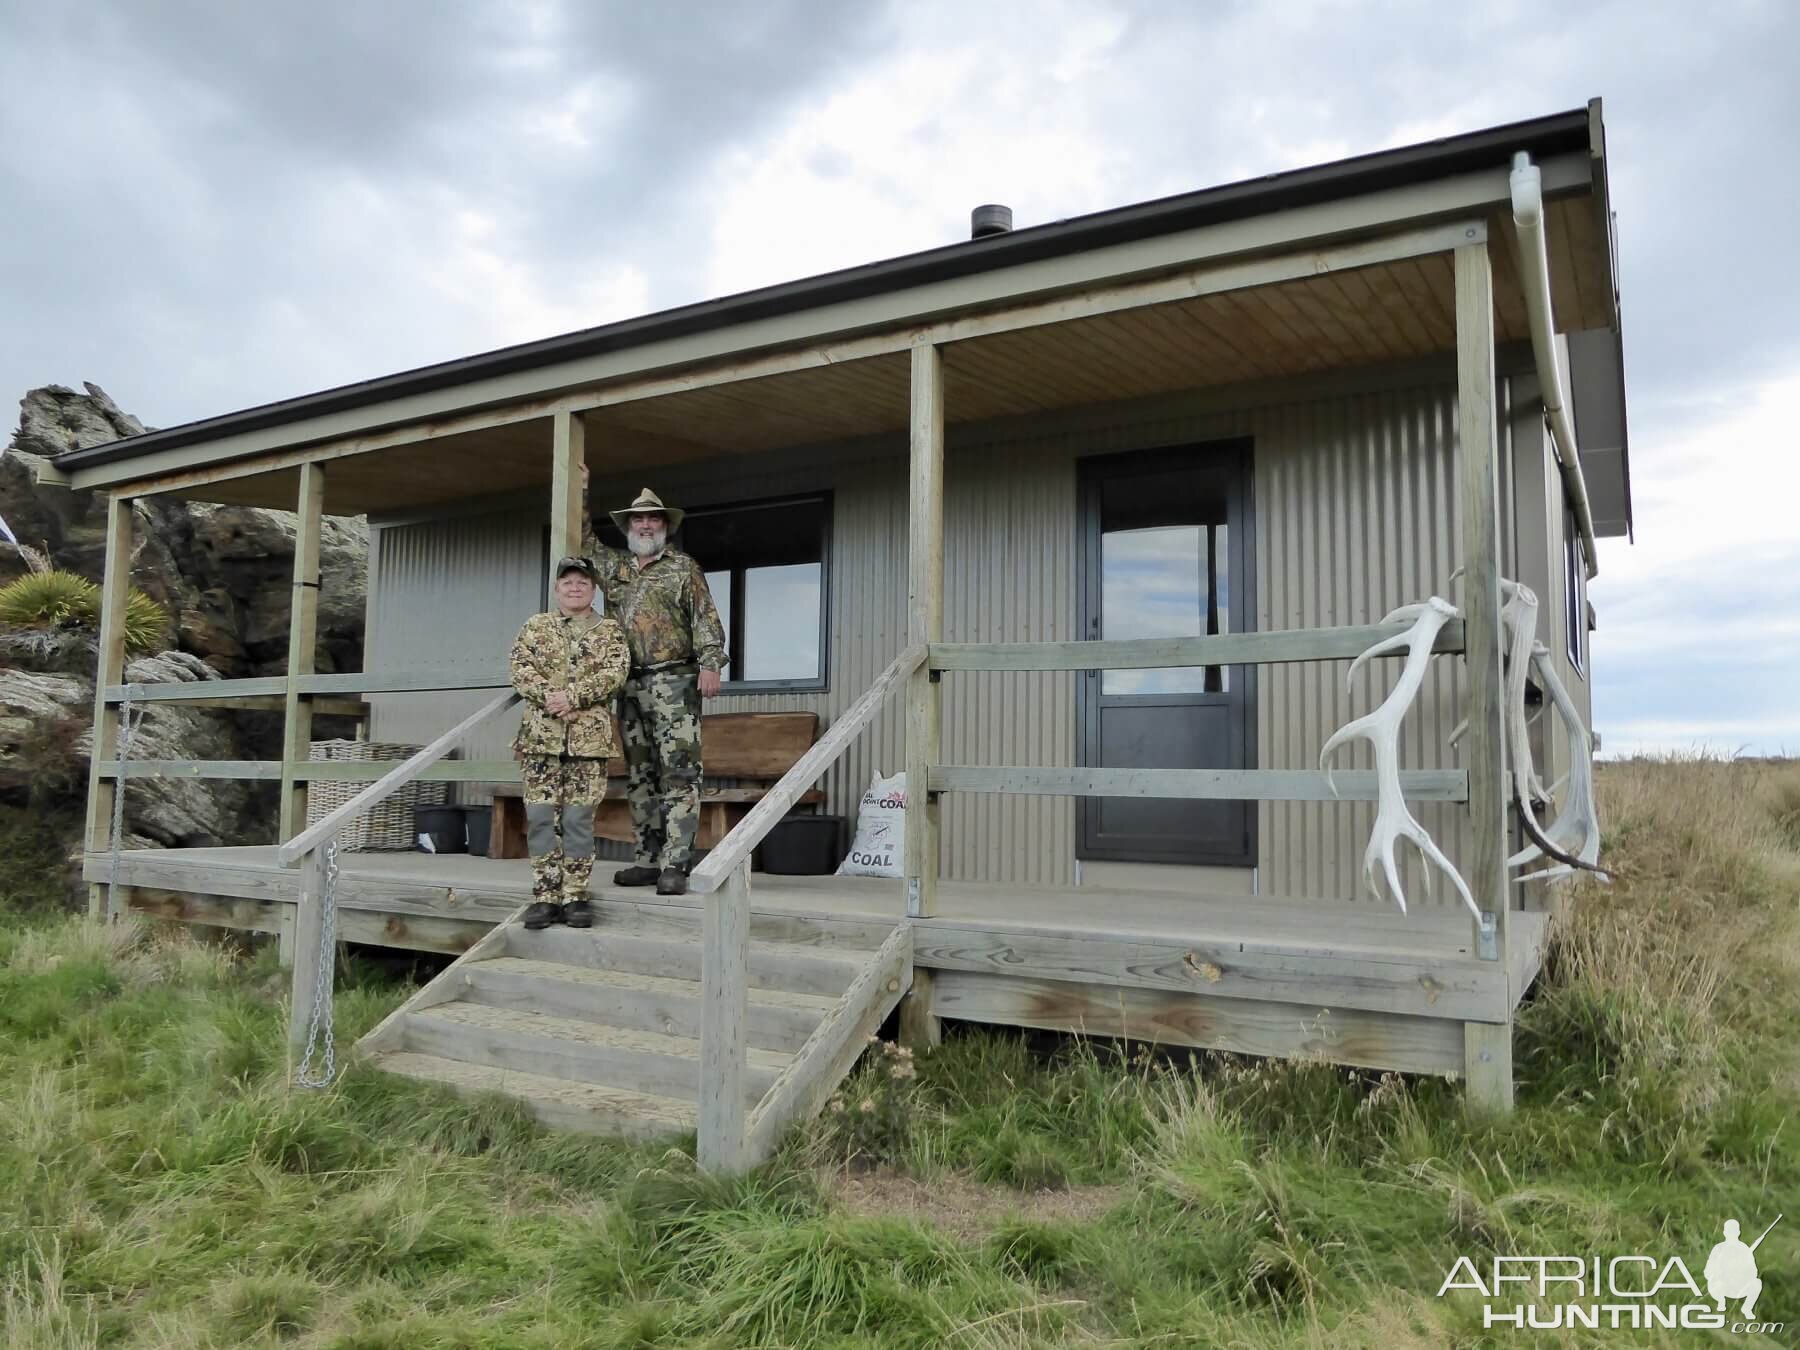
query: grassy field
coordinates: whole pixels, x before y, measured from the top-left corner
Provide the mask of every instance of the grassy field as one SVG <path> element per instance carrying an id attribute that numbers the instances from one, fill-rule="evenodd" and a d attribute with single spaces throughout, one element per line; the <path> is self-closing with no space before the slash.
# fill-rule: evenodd
<path id="1" fill-rule="evenodd" d="M 0 936 L 0 1342 L 7 1346 L 538 1347 L 664 1345 L 1024 1345 L 1365 1346 L 1694 1344 L 1700 1333 L 1587 1331 L 1535 1337 L 1484 1329 L 1474 1295 L 1435 1296 L 1455 1256 L 1515 1252 L 1680 1255 L 1697 1275 L 1724 1216 L 1741 1217 L 1748 1239 L 1783 1207 L 1791 1212 L 1757 1253 L 1768 1287 L 1758 1314 L 1788 1326 L 1772 1337 L 1718 1335 L 1733 1345 L 1800 1341 L 1800 1052 L 1800 768 L 1704 761 L 1605 765 L 1601 783 L 1614 887 L 1583 887 L 1517 1033 L 1520 1109 L 1504 1122 L 1467 1121 L 1456 1084 L 1223 1058 L 1178 1059 L 986 1034 L 959 1035 L 920 1059 L 877 1048 L 816 1127 L 752 1177 L 728 1183 L 697 1176 L 687 1153 L 546 1134 L 497 1101 L 477 1108 L 363 1072 L 323 1095 L 283 1087 L 281 979 L 272 955 L 42 914 L 36 862 L 0 880 L 9 915 Z M 339 1031 L 345 1045 L 398 1003 L 407 986 L 353 970 L 340 986 Z"/>

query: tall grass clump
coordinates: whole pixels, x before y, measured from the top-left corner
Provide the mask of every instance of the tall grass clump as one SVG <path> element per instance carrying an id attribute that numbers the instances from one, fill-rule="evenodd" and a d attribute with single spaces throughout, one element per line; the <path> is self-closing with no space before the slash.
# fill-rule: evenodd
<path id="1" fill-rule="evenodd" d="M 638 1144 L 543 1131 L 510 1099 L 467 1100 L 357 1067 L 323 1094 L 291 1089 L 284 1041 L 286 980 L 273 954 L 144 925 L 33 917 L 0 924 L 0 1345 L 400 1347 L 1217 1345 L 1387 1350 L 1496 1343 L 1472 1294 L 1436 1295 L 1456 1256 L 1679 1254 L 1697 1271 L 1727 1215 L 1755 1233 L 1788 1208 L 1757 1257 L 1766 1274 L 1795 1270 L 1800 1248 L 1790 1197 L 1800 1193 L 1800 1055 L 1790 1044 L 1800 1019 L 1800 855 L 1791 826 L 1800 783 L 1793 766 L 1685 760 L 1601 765 L 1599 781 L 1613 883 L 1554 892 L 1553 944 L 1516 1032 L 1519 1110 L 1502 1120 L 1466 1113 L 1461 1082 L 1388 1072 L 949 1024 L 943 1045 L 914 1054 L 874 1041 L 828 1111 L 749 1176 L 713 1178 L 695 1168 L 691 1138 Z M 394 1008 L 411 988 L 352 958 L 337 986 L 339 1052 Z M 1772 1277 L 1760 1313 L 1800 1323 L 1794 1281 Z M 1638 1344 L 1685 1345 L 1680 1333 L 1643 1332 Z M 1322 1021 L 1299 1029 L 1322 1045 L 1336 1032 Z M 1550 1345 L 1612 1344 L 1576 1331 Z"/>
<path id="2" fill-rule="evenodd" d="M 1720 1144 L 1720 1131 L 1772 1055 L 1786 1057 L 1784 1032 L 1797 1010 L 1792 981 L 1800 966 L 1800 931 L 1794 907 L 1800 868 L 1783 809 L 1800 794 L 1793 768 L 1697 756 L 1633 760 L 1603 766 L 1598 782 L 1612 884 L 1584 881 L 1569 892 L 1561 908 L 1536 998 L 1521 1014 L 1519 1047 L 1521 1075 L 1536 1102 L 1597 1103 L 1603 1139 L 1629 1153 L 1670 1166 L 1692 1166 Z"/>
<path id="3" fill-rule="evenodd" d="M 98 629 L 101 604 L 100 589 L 87 579 L 62 569 L 28 573 L 0 587 L 0 625 L 27 630 L 51 630 L 61 628 Z M 170 619 L 167 610 L 144 592 L 132 587 L 128 592 L 123 618 L 125 645 L 128 652 L 148 651 L 160 645 L 169 633 Z"/>

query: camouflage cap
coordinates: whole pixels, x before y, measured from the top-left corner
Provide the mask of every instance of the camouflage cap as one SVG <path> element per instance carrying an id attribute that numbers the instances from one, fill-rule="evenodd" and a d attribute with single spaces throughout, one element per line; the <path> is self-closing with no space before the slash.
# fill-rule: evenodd
<path id="1" fill-rule="evenodd" d="M 598 581 L 598 569 L 591 559 L 583 556 L 570 555 L 562 558 L 557 562 L 553 575 L 557 581 L 571 571 L 582 573 L 591 581 Z"/>

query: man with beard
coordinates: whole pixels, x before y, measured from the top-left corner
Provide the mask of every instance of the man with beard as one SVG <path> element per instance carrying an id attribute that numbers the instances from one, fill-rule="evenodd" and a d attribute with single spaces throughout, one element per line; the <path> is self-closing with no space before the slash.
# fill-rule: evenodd
<path id="1" fill-rule="evenodd" d="M 622 625 L 630 651 L 630 671 L 621 696 L 620 733 L 634 833 L 634 864 L 615 873 L 614 883 L 621 886 L 655 885 L 658 895 L 684 894 L 698 827 L 702 770 L 700 731 L 701 700 L 718 695 L 725 656 L 725 635 L 702 569 L 691 557 L 668 546 L 668 537 L 679 528 L 683 514 L 646 487 L 630 505 L 609 513 L 625 537 L 628 550 L 605 546 L 595 536 L 590 515 L 584 527 L 584 551 L 597 560 L 607 613 Z M 583 466 L 584 510 L 587 477 Z"/>

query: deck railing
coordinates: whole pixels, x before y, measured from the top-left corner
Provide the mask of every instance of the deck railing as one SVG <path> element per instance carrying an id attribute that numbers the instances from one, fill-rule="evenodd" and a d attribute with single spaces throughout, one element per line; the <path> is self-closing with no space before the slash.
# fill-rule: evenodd
<path id="1" fill-rule="evenodd" d="M 1049 643 L 933 643 L 928 659 L 934 675 L 943 671 L 1074 671 L 1272 664 L 1354 659 L 1382 640 L 1407 633 L 1407 622 L 1194 637 Z M 927 764 L 927 793 L 954 791 L 1036 795 L 1276 801 L 1375 800 L 1377 776 L 1371 771 L 1341 770 L 1330 775 L 1311 770 L 1128 769 L 1081 767 L 968 766 Z M 1401 772 L 1402 791 L 1413 800 L 1468 801 L 1468 773 L 1464 770 L 1438 769 Z M 1443 627 L 1432 650 L 1438 653 L 1461 653 L 1465 647 L 1463 622 L 1454 620 Z M 1380 659 L 1404 657 L 1403 648 Z"/>
<path id="2" fill-rule="evenodd" d="M 323 949 L 327 878 L 325 846 L 344 824 L 373 808 L 407 783 L 417 780 L 481 724 L 517 703 L 521 697 L 510 687 L 409 758 L 393 766 L 381 765 L 387 771 L 381 778 L 277 849 L 277 858 L 283 867 L 301 866 L 300 881 L 294 910 L 292 992 L 288 1044 L 294 1056 L 304 1053 L 314 1019 L 314 1004 L 328 1004 L 333 995 L 333 955 Z"/>
<path id="3" fill-rule="evenodd" d="M 367 719 L 369 706 L 359 695 L 468 691 L 502 691 L 511 688 L 505 672 L 498 670 L 410 670 L 301 675 L 291 680 L 296 693 L 310 704 L 313 714 Z M 284 760 L 133 759 L 122 768 L 115 758 L 98 765 L 99 778 L 111 780 L 126 772 L 130 777 L 289 782 L 379 780 L 394 768 L 387 762 Z M 283 676 L 156 684 L 108 684 L 100 693 L 104 705 L 168 703 L 219 709 L 281 711 L 290 680 Z M 414 780 L 433 782 L 519 782 L 518 765 L 512 760 L 450 761 L 439 758 Z"/>
<path id="4" fill-rule="evenodd" d="M 796 802 L 833 765 L 926 659 L 927 646 L 917 643 L 903 651 L 717 845 L 689 877 L 690 891 L 707 896 L 702 919 L 702 998 L 698 1138 L 698 1161 L 709 1170 L 732 1173 L 743 1169 L 750 1145 L 744 1089 L 747 1049 L 743 1034 L 748 998 L 747 962 L 750 919 L 750 858 L 753 850 Z"/>

